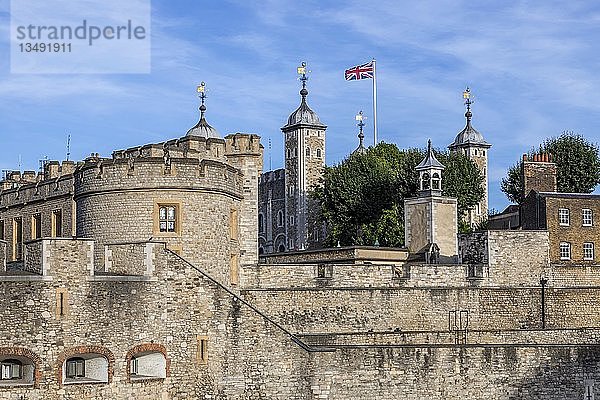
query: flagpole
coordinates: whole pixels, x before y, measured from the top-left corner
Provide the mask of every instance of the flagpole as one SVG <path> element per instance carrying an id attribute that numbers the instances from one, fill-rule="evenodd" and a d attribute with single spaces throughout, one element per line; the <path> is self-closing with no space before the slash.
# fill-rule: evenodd
<path id="1" fill-rule="evenodd" d="M 376 60 L 372 58 L 373 66 L 373 111 L 374 121 L 373 125 L 374 131 L 374 146 L 378 145 L 377 144 L 377 95 L 376 74 Z"/>

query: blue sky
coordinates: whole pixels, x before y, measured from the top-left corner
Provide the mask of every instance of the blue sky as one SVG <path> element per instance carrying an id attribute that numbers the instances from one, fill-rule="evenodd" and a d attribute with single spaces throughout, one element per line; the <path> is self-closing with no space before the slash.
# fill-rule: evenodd
<path id="1" fill-rule="evenodd" d="M 209 90 L 207 120 L 224 135 L 231 132 L 252 132 L 261 135 L 265 148 L 270 137 L 273 151 L 265 153 L 265 166 L 280 167 L 283 159 L 281 127 L 299 102 L 296 66 L 305 60 L 310 68 L 309 103 L 327 126 L 327 164 L 334 164 L 344 158 L 357 144 L 354 116 L 362 108 L 367 116 L 367 131 L 372 130 L 371 81 L 345 82 L 343 69 L 376 58 L 378 66 L 379 139 L 405 147 L 424 146 L 430 137 L 436 147 L 446 147 L 465 124 L 461 92 L 469 84 L 475 96 L 473 124 L 493 146 L 490 152 L 490 206 L 501 210 L 508 202 L 498 188 L 507 168 L 544 139 L 569 129 L 597 142 L 600 117 L 600 5 L 592 1 L 499 2 L 495 1 L 376 1 L 372 4 L 356 1 L 205 1 L 152 1 L 152 72 L 148 74 L 10 74 L 9 56 L 10 1 L 0 1 L 0 169 L 17 169 L 20 156 L 23 169 L 37 169 L 39 158 L 64 159 L 67 133 L 72 135 L 72 158 L 80 159 L 95 151 L 108 157 L 113 150 L 183 136 L 198 120 L 195 86 L 205 80 Z"/>

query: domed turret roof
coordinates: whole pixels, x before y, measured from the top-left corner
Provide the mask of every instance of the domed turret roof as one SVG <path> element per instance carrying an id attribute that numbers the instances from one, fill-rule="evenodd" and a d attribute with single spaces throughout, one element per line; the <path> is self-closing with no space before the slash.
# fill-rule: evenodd
<path id="1" fill-rule="evenodd" d="M 195 126 L 188 130 L 186 136 L 191 136 L 209 138 L 221 138 L 221 136 L 217 129 L 211 126 L 206 120 L 202 113 L 200 120 Z"/>
<path id="2" fill-rule="evenodd" d="M 288 118 L 287 124 L 282 128 L 285 128 L 299 124 L 303 124 L 321 126 L 326 126 L 322 124 L 318 116 L 308 105 L 306 101 L 306 97 L 308 94 L 308 90 L 304 87 L 300 92 L 302 98 L 300 106 L 293 112 L 292 112 Z"/>
<path id="3" fill-rule="evenodd" d="M 206 110 L 205 101 L 206 96 L 205 91 L 206 90 L 204 81 L 198 87 L 198 92 L 201 99 L 201 104 L 199 108 L 200 112 L 200 120 L 195 126 L 188 130 L 186 136 L 202 137 L 207 139 L 212 138 L 221 138 L 220 133 L 207 122 L 205 118 L 205 114 Z"/>
<path id="4" fill-rule="evenodd" d="M 457 147 L 466 147 L 472 145 L 483 147 L 491 147 L 491 145 L 486 142 L 482 134 L 472 126 L 471 121 L 472 114 L 469 109 L 465 114 L 466 120 L 467 118 L 466 126 L 457 134 L 453 143 L 449 145 L 450 150 Z"/>

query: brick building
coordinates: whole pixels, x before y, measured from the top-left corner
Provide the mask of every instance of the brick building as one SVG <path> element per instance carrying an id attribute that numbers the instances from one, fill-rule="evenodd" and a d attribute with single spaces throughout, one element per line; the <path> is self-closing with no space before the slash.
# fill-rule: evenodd
<path id="1" fill-rule="evenodd" d="M 587 265 L 597 264 L 597 260 L 595 248 L 600 239 L 600 230 L 594 217 L 600 212 L 600 195 L 577 193 L 557 193 L 557 172 L 556 165 L 549 154 L 538 154 L 530 156 L 524 154 L 522 165 L 523 190 L 525 198 L 521 206 L 511 205 L 504 212 L 490 218 L 490 228 L 503 229 L 546 230 L 549 235 L 549 254 L 551 263 Z"/>

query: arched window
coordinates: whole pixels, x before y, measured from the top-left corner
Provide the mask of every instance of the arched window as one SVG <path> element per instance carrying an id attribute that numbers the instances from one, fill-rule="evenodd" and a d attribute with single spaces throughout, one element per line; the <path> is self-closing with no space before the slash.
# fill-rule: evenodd
<path id="1" fill-rule="evenodd" d="M 108 383 L 108 372 L 109 368 L 108 360 L 104 355 L 95 353 L 85 353 L 83 354 L 77 354 L 65 360 L 63 366 L 63 384 L 103 383 Z"/>
<path id="2" fill-rule="evenodd" d="M 147 352 L 138 353 L 130 359 L 129 368 L 130 379 L 133 380 L 160 379 L 166 378 L 166 358 L 161 352 L 155 351 L 149 351 Z"/>
<path id="3" fill-rule="evenodd" d="M 262 213 L 259 213 L 258 218 L 258 226 L 259 232 L 264 232 L 264 218 Z"/>
<path id="4" fill-rule="evenodd" d="M 430 188 L 430 177 L 428 173 L 423 173 L 421 179 L 421 190 L 429 190 Z"/>
<path id="5" fill-rule="evenodd" d="M 285 252 L 285 246 L 282 244 L 280 244 L 278 248 L 278 252 Z"/>
<path id="6" fill-rule="evenodd" d="M 316 151 L 316 156 L 317 158 L 321 158 L 322 154 L 321 153 L 321 149 L 318 148 Z"/>
<path id="7" fill-rule="evenodd" d="M 306 148 L 306 152 L 305 152 L 307 157 L 310 157 L 311 153 L 311 151 L 309 147 Z"/>
<path id="8" fill-rule="evenodd" d="M 277 214 L 277 219 L 278 227 L 282 227 L 283 225 L 284 219 L 283 215 L 283 211 L 281 210 L 279 210 Z"/>
<path id="9" fill-rule="evenodd" d="M 40 360 L 37 356 L 27 349 L 23 348 L 5 347 L 0 347 L 0 387 L 7 386 L 27 386 L 36 384 L 36 368 L 39 368 Z"/>
<path id="10" fill-rule="evenodd" d="M 440 190 L 440 176 L 436 171 L 432 176 L 432 189 L 435 190 Z"/>

